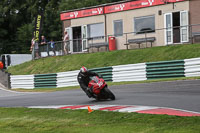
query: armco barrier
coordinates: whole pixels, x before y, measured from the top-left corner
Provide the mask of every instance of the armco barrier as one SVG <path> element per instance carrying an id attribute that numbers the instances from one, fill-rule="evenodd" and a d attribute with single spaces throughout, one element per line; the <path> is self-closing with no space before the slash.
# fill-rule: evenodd
<path id="1" fill-rule="evenodd" d="M 34 84 L 35 88 L 56 88 L 57 86 L 57 74 L 37 74 L 39 75 L 35 75 L 34 78 Z"/>
<path id="2" fill-rule="evenodd" d="M 140 63 L 138 64 L 133 64 L 125 65 L 113 66 L 113 76 L 112 78 L 113 82 L 129 81 L 138 81 L 147 80 L 146 75 L 146 64 L 144 63 Z"/>
<path id="3" fill-rule="evenodd" d="M 183 77 L 187 77 L 200 76 L 200 58 L 194 58 L 192 59 L 178 60 L 166 61 L 143 63 L 136 64 L 122 65 L 110 67 L 106 67 L 90 69 L 90 70 L 98 73 L 104 77 L 105 81 L 108 81 L 116 82 L 127 81 L 140 81 L 144 80 L 166 78 Z M 24 88 L 28 89 L 39 88 L 63 87 L 71 86 L 75 86 L 79 85 L 77 81 L 77 76 L 79 72 L 79 70 L 75 70 L 77 71 L 60 72 L 62 73 L 53 74 L 49 74 L 27 75 L 23 75 L 11 76 L 10 81 L 11 79 L 11 88 Z"/>
<path id="4" fill-rule="evenodd" d="M 11 88 L 18 88 L 31 89 L 35 88 L 34 83 L 34 75 L 12 75 L 10 76 Z"/>
<path id="5" fill-rule="evenodd" d="M 185 61 L 185 72 L 184 70 L 185 74 L 185 77 L 191 77 L 200 76 L 200 58 L 194 58 L 192 59 L 187 59 L 183 60 Z"/>
<path id="6" fill-rule="evenodd" d="M 57 73 L 57 87 L 61 87 L 74 86 L 79 85 L 77 81 L 77 76 L 79 72 L 79 70 L 75 70 L 77 71 L 73 71 L 65 72 Z"/>
<path id="7" fill-rule="evenodd" d="M 147 73 L 147 79 L 151 79 L 166 78 L 180 77 L 184 77 L 185 76 L 184 73 L 184 60 L 174 60 L 172 61 L 164 61 L 156 62 L 146 63 L 147 67 L 146 69 Z"/>
<path id="8" fill-rule="evenodd" d="M 113 68 L 111 67 L 103 67 L 99 68 L 89 69 L 89 70 L 97 73 L 101 75 L 105 81 L 112 81 L 112 72 Z"/>

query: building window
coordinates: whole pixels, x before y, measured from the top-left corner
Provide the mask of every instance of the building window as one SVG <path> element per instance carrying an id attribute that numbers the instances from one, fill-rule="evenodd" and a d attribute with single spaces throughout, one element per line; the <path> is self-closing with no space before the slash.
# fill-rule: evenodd
<path id="1" fill-rule="evenodd" d="M 123 21 L 121 20 L 115 20 L 114 23 L 114 36 L 122 36 L 123 34 Z"/>
<path id="2" fill-rule="evenodd" d="M 90 38 L 103 37 L 104 35 L 104 23 L 95 23 L 97 24 L 92 24 L 88 25 L 88 37 Z"/>
<path id="3" fill-rule="evenodd" d="M 138 17 L 134 18 L 134 25 L 136 34 L 140 34 L 148 32 L 148 33 L 151 32 L 155 32 L 155 16 L 146 16 L 144 17 Z"/>

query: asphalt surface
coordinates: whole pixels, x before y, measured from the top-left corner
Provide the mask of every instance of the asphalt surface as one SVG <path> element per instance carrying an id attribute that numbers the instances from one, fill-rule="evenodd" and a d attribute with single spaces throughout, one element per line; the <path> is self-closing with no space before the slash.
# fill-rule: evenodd
<path id="1" fill-rule="evenodd" d="M 15 107 L 36 106 L 59 105 L 132 105 L 151 106 L 164 107 L 180 109 L 198 112 L 200 112 L 200 80 L 189 80 L 185 81 L 179 81 L 161 82 L 153 83 L 135 84 L 131 85 L 109 86 L 110 90 L 115 94 L 116 100 L 112 101 L 106 100 L 108 101 L 97 101 L 93 99 L 89 99 L 84 93 L 81 89 L 77 90 L 59 91 L 55 92 L 43 93 L 22 93 L 9 91 L 0 89 L 0 107 Z"/>

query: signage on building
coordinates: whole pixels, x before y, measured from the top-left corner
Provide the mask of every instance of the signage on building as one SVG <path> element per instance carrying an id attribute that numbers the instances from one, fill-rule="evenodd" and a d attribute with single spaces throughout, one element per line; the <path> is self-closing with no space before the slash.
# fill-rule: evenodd
<path id="1" fill-rule="evenodd" d="M 103 7 L 99 7 L 97 8 L 87 9 L 78 11 L 63 13 L 61 14 L 60 17 L 61 20 L 71 19 L 84 17 L 91 16 L 99 15 L 103 14 Z"/>
<path id="2" fill-rule="evenodd" d="M 186 1 L 184 0 L 142 0 L 138 1 L 135 1 L 123 3 L 109 6 L 105 6 L 104 11 L 104 13 L 110 13 L 122 11 L 134 9 L 140 8 L 153 6 L 158 5 L 165 4 L 167 2 L 175 2 Z"/>
<path id="3" fill-rule="evenodd" d="M 92 16 L 104 14 L 116 12 L 129 10 L 134 9 L 153 6 L 174 2 L 187 1 L 185 0 L 139 0 L 137 1 L 126 2 L 124 3 L 118 4 L 102 7 L 95 8 L 82 10 L 78 11 L 62 13 L 60 15 L 60 19 L 63 20 L 78 18 Z"/>

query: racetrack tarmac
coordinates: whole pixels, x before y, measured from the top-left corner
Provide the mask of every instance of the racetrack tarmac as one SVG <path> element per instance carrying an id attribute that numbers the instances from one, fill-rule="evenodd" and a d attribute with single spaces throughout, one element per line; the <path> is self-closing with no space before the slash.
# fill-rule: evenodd
<path id="1" fill-rule="evenodd" d="M 37 106 L 60 105 L 130 105 L 151 106 L 164 107 L 180 109 L 192 111 L 196 112 L 200 112 L 200 80 L 183 80 L 181 81 L 160 82 L 137 84 L 127 85 L 111 86 L 109 87 L 116 97 L 116 100 L 112 101 L 97 101 L 93 99 L 89 99 L 84 93 L 81 89 L 75 90 L 59 91 L 55 92 L 41 93 L 26 93 L 14 92 L 0 89 L 0 107 L 18 107 Z"/>

